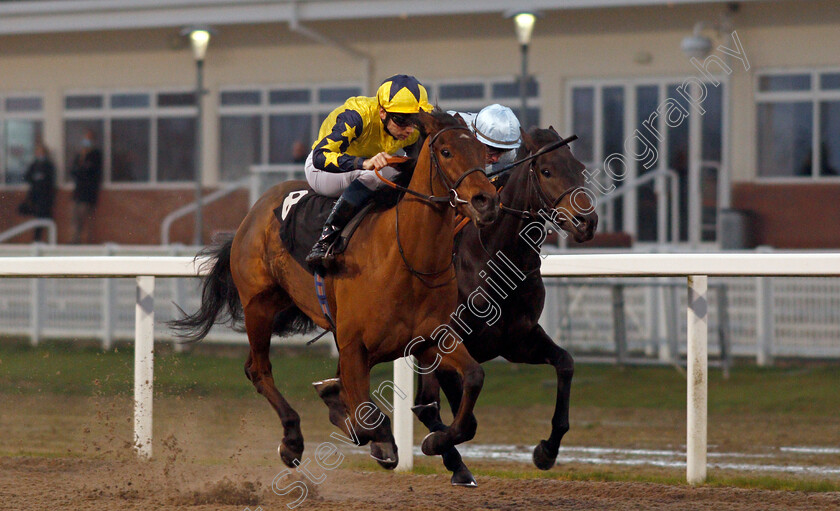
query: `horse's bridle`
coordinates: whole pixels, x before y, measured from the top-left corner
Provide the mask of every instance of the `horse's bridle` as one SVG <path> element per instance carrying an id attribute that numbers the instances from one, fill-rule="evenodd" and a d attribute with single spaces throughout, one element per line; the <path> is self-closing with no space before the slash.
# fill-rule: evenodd
<path id="1" fill-rule="evenodd" d="M 429 140 L 429 150 L 431 162 L 437 176 L 448 189 L 448 195 L 442 196 L 427 195 L 397 184 L 383 177 L 378 170 L 375 170 L 377 177 L 391 187 L 403 192 L 413 195 L 435 206 L 443 203 L 447 203 L 453 208 L 460 204 L 468 204 L 468 201 L 462 199 L 458 196 L 457 189 L 462 183 L 466 177 L 476 172 L 483 172 L 483 169 L 479 167 L 474 167 L 468 170 L 458 177 L 458 178 L 453 184 L 443 171 L 441 166 L 434 151 L 433 146 L 439 136 L 445 132 L 455 130 L 470 130 L 465 126 L 451 126 L 442 129 L 434 134 Z M 432 176 L 430 172 L 430 190 L 432 186 L 431 180 Z"/>
<path id="2" fill-rule="evenodd" d="M 431 163 L 438 177 L 449 190 L 448 196 L 438 196 L 428 195 L 401 186 L 386 179 L 376 170 L 376 175 L 389 186 L 417 197 L 436 207 L 439 203 L 447 203 L 453 208 L 460 204 L 468 204 L 468 201 L 462 199 L 458 196 L 457 189 L 466 177 L 476 172 L 485 173 L 481 167 L 476 167 L 466 170 L 453 184 L 444 173 L 436 157 L 433 146 L 438 137 L 444 132 L 459 129 L 470 131 L 467 126 L 453 126 L 444 128 L 432 135 L 428 142 Z M 428 281 L 442 274 L 454 266 L 454 252 L 448 265 L 443 270 L 427 272 L 416 270 L 408 261 L 401 243 L 399 228 L 399 201 L 395 208 L 395 225 L 397 246 L 403 261 L 410 273 L 416 277 L 426 286 L 430 288 L 442 287 L 455 279 L 455 275 L 443 282 L 436 284 Z M 430 190 L 434 189 L 431 182 L 432 177 L 430 172 Z"/>
<path id="3" fill-rule="evenodd" d="M 528 174 L 529 189 L 526 203 L 529 207 L 532 204 L 531 195 L 535 193 L 540 203 L 537 210 L 548 209 L 554 210 L 562 201 L 566 196 L 581 188 L 579 185 L 573 185 L 562 192 L 556 199 L 552 200 L 542 187 L 539 178 L 536 174 L 536 158 L 542 155 L 560 148 L 579 137 L 572 135 L 571 137 L 550 143 L 540 149 L 533 154 L 516 161 L 492 173 L 494 176 L 530 159 Z M 531 209 L 520 210 L 506 206 L 500 205 L 501 212 L 512 214 L 524 219 L 530 219 L 536 216 Z"/>

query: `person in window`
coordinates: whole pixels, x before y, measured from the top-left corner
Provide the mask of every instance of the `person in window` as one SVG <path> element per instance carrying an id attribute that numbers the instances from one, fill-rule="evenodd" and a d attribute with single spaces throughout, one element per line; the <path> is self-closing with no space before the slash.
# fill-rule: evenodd
<path id="1" fill-rule="evenodd" d="M 91 223 L 98 198 L 102 180 L 102 156 L 100 150 L 95 147 L 95 136 L 92 130 L 87 130 L 82 140 L 80 149 L 73 161 L 70 174 L 75 184 L 73 195 L 73 208 L 72 212 L 73 228 L 72 244 L 80 244 L 83 240 L 86 244 L 91 242 Z"/>
<path id="2" fill-rule="evenodd" d="M 497 104 L 485 106 L 478 114 L 472 113 L 451 111 L 447 112 L 452 115 L 459 115 L 467 124 L 476 136 L 486 146 L 486 168 L 488 172 L 499 166 L 512 162 L 515 155 L 515 150 L 521 145 L 520 123 L 517 117 L 510 108 Z"/>
<path id="3" fill-rule="evenodd" d="M 398 172 L 387 164 L 386 157 L 402 153 L 403 149 L 415 143 L 420 137 L 414 126 L 416 114 L 422 110 L 431 112 L 432 107 L 428 102 L 428 93 L 414 76 L 396 75 L 385 80 L 379 88 L 375 97 L 351 97 L 325 119 L 305 163 L 305 172 L 308 183 L 316 193 L 331 197 L 339 197 L 327 220 L 320 237 L 305 260 L 312 269 L 323 268 L 329 247 L 345 225 L 371 198 L 382 183 L 374 173 L 374 169 L 379 170 L 386 179 L 393 179 Z"/>
<path id="4" fill-rule="evenodd" d="M 19 212 L 24 215 L 29 215 L 39 218 L 52 218 L 55 189 L 55 167 L 49 156 L 48 148 L 40 142 L 35 145 L 34 153 L 35 159 L 29 166 L 24 175 L 24 180 L 30 185 L 26 198 L 19 208 Z M 34 231 L 33 241 L 45 241 L 45 227 L 37 227 Z"/>
<path id="5" fill-rule="evenodd" d="M 292 162 L 295 163 L 305 163 L 310 151 L 308 149 L 305 142 L 299 139 L 293 143 L 291 148 Z"/>

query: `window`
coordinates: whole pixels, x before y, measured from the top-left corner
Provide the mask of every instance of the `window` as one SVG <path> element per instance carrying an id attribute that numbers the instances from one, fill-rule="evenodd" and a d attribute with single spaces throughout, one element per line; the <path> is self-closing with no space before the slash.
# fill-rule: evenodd
<path id="1" fill-rule="evenodd" d="M 220 97 L 220 172 L 222 181 L 234 181 L 247 176 L 251 165 L 281 165 L 302 164 L 308 154 L 322 122 L 330 112 L 350 97 L 363 94 L 360 85 L 345 85 L 293 86 L 258 88 L 231 88 L 222 91 Z"/>
<path id="2" fill-rule="evenodd" d="M 120 184 L 180 183 L 193 181 L 195 177 L 195 148 L 197 111 L 194 92 L 188 91 L 158 91 L 154 92 L 136 92 L 74 93 L 66 95 L 64 101 L 65 149 L 64 158 L 66 173 L 65 179 L 69 180 L 69 170 L 86 132 L 92 131 L 103 156 L 105 182 Z"/>
<path id="3" fill-rule="evenodd" d="M 721 86 L 705 81 L 704 114 L 692 110 L 680 89 L 683 78 L 664 79 L 584 80 L 571 82 L 568 93 L 568 116 L 569 134 L 576 134 L 580 138 L 571 144 L 572 153 L 586 165 L 599 181 L 600 196 L 598 202 L 605 231 L 626 231 L 640 242 L 669 241 L 712 241 L 716 239 L 719 184 L 723 178 L 723 140 L 725 79 L 718 77 Z M 658 191 L 656 175 L 676 177 L 676 199 L 671 198 L 669 186 L 664 186 Z M 700 140 L 701 153 L 694 167 L 689 160 L 690 141 L 696 137 Z M 701 218 L 695 224 L 689 225 L 689 203 L 698 201 Z M 616 174 L 627 173 L 623 178 L 613 179 L 604 170 L 605 160 L 613 155 L 620 156 L 610 162 L 610 167 Z M 701 197 L 688 197 L 689 183 L 694 180 L 700 184 Z M 669 123 L 664 120 L 665 104 L 674 107 Z M 688 115 L 702 115 L 698 126 L 692 128 Z M 615 192 L 604 192 L 611 184 L 619 189 Z M 678 112 L 692 112 L 682 117 Z M 769 82 L 768 87 L 778 86 Z"/>
<path id="4" fill-rule="evenodd" d="M 34 158 L 34 147 L 43 137 L 43 100 L 40 96 L 22 95 L 20 96 L 0 96 L 0 183 L 7 184 L 18 184 L 23 183 L 23 177 L 27 168 Z"/>
<path id="5" fill-rule="evenodd" d="M 840 71 L 800 71 L 796 72 L 767 72 L 758 75 L 756 92 L 757 110 L 758 177 L 763 178 L 812 178 L 835 177 L 840 175 Z"/>
<path id="6" fill-rule="evenodd" d="M 507 77 L 487 80 L 424 82 L 432 104 L 438 104 L 442 109 L 476 113 L 489 104 L 498 103 L 510 107 L 521 121 L 522 120 L 521 107 L 520 80 Z M 527 100 L 527 118 L 523 124 L 527 127 L 540 124 L 539 84 L 536 80 L 530 79 L 526 87 Z"/>

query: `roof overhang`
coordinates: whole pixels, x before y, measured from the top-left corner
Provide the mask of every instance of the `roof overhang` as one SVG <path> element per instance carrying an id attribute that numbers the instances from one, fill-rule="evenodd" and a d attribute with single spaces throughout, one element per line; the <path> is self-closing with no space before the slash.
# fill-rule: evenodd
<path id="1" fill-rule="evenodd" d="M 339 20 L 499 13 L 500 15 L 513 9 L 532 9 L 544 11 L 642 6 L 665 6 L 727 3 L 726 0 L 442 0 L 164 0 L 44 0 L 5 2 L 0 3 L 0 35 L 159 28 L 201 24 L 218 26 L 240 24 Z M 741 0 L 741 3 L 767 1 L 771 0 Z"/>

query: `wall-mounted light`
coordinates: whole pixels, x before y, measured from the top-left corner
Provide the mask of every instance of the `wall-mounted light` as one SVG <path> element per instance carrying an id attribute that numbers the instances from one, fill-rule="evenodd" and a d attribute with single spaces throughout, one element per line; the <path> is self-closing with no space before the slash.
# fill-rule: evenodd
<path id="1" fill-rule="evenodd" d="M 688 58 L 694 58 L 703 59 L 708 56 L 711 51 L 713 44 L 710 38 L 701 33 L 706 23 L 702 22 L 695 23 L 693 34 L 682 39 L 681 44 L 681 50 Z"/>

